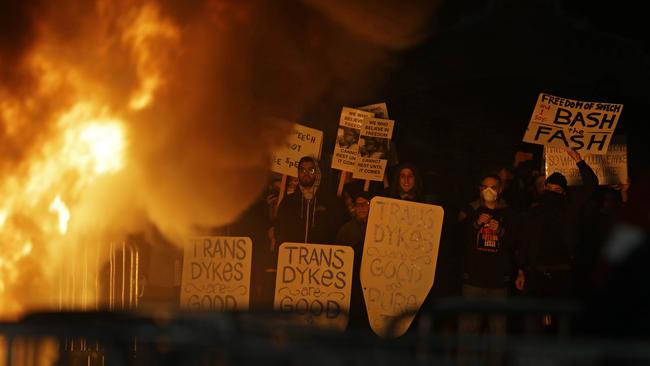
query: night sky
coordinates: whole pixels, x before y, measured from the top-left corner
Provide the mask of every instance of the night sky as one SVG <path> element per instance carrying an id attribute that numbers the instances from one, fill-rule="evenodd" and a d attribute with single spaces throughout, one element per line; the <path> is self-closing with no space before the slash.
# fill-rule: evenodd
<path id="1" fill-rule="evenodd" d="M 430 28 L 430 35 L 424 43 L 403 53 L 384 86 L 369 103 L 387 101 L 391 118 L 397 120 L 394 138 L 400 160 L 417 162 L 423 169 L 429 188 L 452 200 L 471 200 L 479 176 L 501 165 L 510 165 L 517 149 L 534 152 L 536 159 L 540 159 L 542 147 L 521 142 L 538 95 L 543 92 L 572 99 L 618 103 L 625 105 L 615 134 L 627 136 L 631 179 L 646 170 L 650 161 L 645 143 L 650 75 L 648 71 L 650 43 L 648 23 L 644 21 L 640 3 L 633 2 L 541 1 L 495 1 L 463 0 L 444 2 L 437 11 Z M 326 136 L 333 136 L 334 131 L 326 131 Z"/>

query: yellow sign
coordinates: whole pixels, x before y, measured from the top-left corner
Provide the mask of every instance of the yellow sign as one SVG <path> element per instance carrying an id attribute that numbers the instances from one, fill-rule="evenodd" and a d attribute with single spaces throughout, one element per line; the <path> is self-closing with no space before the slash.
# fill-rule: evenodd
<path id="1" fill-rule="evenodd" d="M 180 301 L 181 308 L 195 310 L 231 311 L 238 310 L 247 310 L 249 306 L 252 247 L 251 239 L 247 237 L 224 237 L 207 236 L 190 238 L 186 243 L 184 253 Z"/>
<path id="2" fill-rule="evenodd" d="M 380 197 L 374 197 L 371 202 L 362 258 L 360 277 L 370 325 L 375 333 L 383 337 L 398 337 L 406 332 L 433 285 L 444 212 L 442 208 L 438 206 Z"/>
<path id="3" fill-rule="evenodd" d="M 299 322 L 317 327 L 343 330 L 347 327 L 353 274 L 354 251 L 351 247 L 334 245 L 284 243 L 279 247 L 274 306 L 275 310 L 296 315 Z"/>

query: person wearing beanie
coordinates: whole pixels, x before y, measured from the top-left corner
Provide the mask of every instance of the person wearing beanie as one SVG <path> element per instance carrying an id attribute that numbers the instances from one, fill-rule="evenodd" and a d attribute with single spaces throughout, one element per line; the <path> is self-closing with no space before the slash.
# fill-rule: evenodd
<path id="1" fill-rule="evenodd" d="M 539 204 L 532 208 L 522 216 L 515 244 L 518 256 L 518 262 L 524 267 L 525 277 L 517 280 L 516 287 L 527 296 L 539 299 L 570 299 L 576 296 L 573 279 L 573 265 L 575 261 L 575 253 L 581 242 L 581 213 L 598 187 L 598 179 L 592 169 L 581 157 L 579 153 L 573 150 L 566 150 L 568 155 L 575 161 L 584 185 L 568 188 L 566 177 L 556 171 L 545 179 L 544 190 L 539 200 Z M 554 319 L 549 314 L 542 317 L 530 317 L 524 324 L 525 331 L 529 333 L 538 333 L 545 327 L 553 329 L 555 325 Z"/>

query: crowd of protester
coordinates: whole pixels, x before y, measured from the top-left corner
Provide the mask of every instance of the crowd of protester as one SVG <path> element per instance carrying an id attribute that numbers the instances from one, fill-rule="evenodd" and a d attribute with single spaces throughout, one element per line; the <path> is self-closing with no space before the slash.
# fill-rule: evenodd
<path id="1" fill-rule="evenodd" d="M 585 299 L 605 286 L 604 268 L 612 263 L 604 254 L 628 205 L 628 183 L 612 186 L 600 185 L 592 169 L 577 152 L 567 149 L 567 154 L 574 160 L 583 182 L 580 186 L 569 186 L 563 174 L 553 173 L 548 176 L 530 166 L 541 166 L 541 162 L 532 162 L 533 154 L 518 151 L 511 166 L 488 169 L 474 181 L 475 191 L 474 198 L 457 205 L 440 202 L 441 192 L 427 192 L 420 167 L 406 162 L 388 168 L 384 182 L 374 182 L 364 189 L 364 181 L 351 179 L 348 174 L 343 178 L 345 183 L 339 196 L 336 189 L 341 172 L 324 168 L 315 158 L 303 157 L 297 166 L 297 178 L 289 178 L 283 187 L 280 176 L 272 176 L 262 197 L 229 228 L 228 234 L 252 236 L 254 244 L 251 302 L 253 310 L 272 311 L 278 246 L 284 242 L 295 242 L 348 245 L 355 249 L 354 278 L 351 303 L 349 328 L 369 328 L 359 277 L 366 226 L 371 198 L 379 196 L 444 206 L 445 214 L 434 285 L 420 312 L 440 297 L 457 296 L 470 300 L 496 300 L 516 297 L 536 299 L 565 300 Z M 514 321 L 503 314 L 480 314 L 462 313 L 446 322 L 437 322 L 438 330 L 463 334 L 482 332 L 499 335 L 515 332 L 533 333 L 546 332 L 557 327 L 557 320 L 548 314 L 532 315 Z M 647 233 L 648 209 L 641 209 L 641 218 L 640 231 Z"/>

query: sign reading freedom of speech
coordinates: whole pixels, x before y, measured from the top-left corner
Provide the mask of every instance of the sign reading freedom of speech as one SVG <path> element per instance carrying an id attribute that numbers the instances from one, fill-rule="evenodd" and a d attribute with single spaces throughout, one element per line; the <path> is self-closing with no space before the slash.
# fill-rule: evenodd
<path id="1" fill-rule="evenodd" d="M 304 126 L 299 124 L 293 124 L 293 129 L 288 141 L 280 148 L 273 152 L 272 157 L 272 164 L 271 168 L 274 172 L 294 177 L 297 177 L 297 166 L 301 157 L 306 156 L 311 156 L 317 159 L 320 159 L 323 135 L 322 131 Z"/>
<path id="2" fill-rule="evenodd" d="M 247 237 L 227 237 L 205 236 L 190 238 L 186 243 L 184 251 L 183 268 L 180 301 L 181 308 L 195 310 L 232 311 L 237 310 L 247 310 L 249 306 L 252 247 L 251 239 Z"/>
<path id="3" fill-rule="evenodd" d="M 594 171 L 598 178 L 600 185 L 610 185 L 627 183 L 628 179 L 627 158 L 627 145 L 623 144 L 611 143 L 606 155 L 594 155 L 588 154 L 582 158 Z M 582 180 L 575 162 L 563 149 L 554 147 L 545 147 L 544 151 L 545 161 L 545 174 L 547 177 L 554 172 L 561 172 L 567 179 L 568 185 L 582 185 Z"/>
<path id="4" fill-rule="evenodd" d="M 353 173 L 356 164 L 356 160 L 359 150 L 359 142 L 360 134 L 364 119 L 374 117 L 374 113 L 352 108 L 343 107 L 340 118 L 336 142 L 335 144 L 331 168 Z"/>
<path id="5" fill-rule="evenodd" d="M 318 327 L 344 330 L 347 325 L 353 276 L 352 272 L 354 257 L 354 252 L 351 247 L 334 245 L 284 243 L 279 247 L 274 304 L 275 310 L 296 315 L 301 323 Z"/>
<path id="6" fill-rule="evenodd" d="M 547 94 L 540 93 L 532 116 L 523 139 L 524 142 L 552 146 L 569 148 L 580 151 L 583 156 L 587 153 L 596 154 L 606 154 L 608 147 L 623 108 L 623 104 L 588 102 L 568 99 Z"/>
<path id="7" fill-rule="evenodd" d="M 444 212 L 441 207 L 433 205 L 380 197 L 374 197 L 371 202 L 362 258 L 360 277 L 370 325 L 374 332 L 380 336 L 401 336 L 406 332 L 433 285 Z M 408 317 L 401 315 L 412 312 Z"/>

